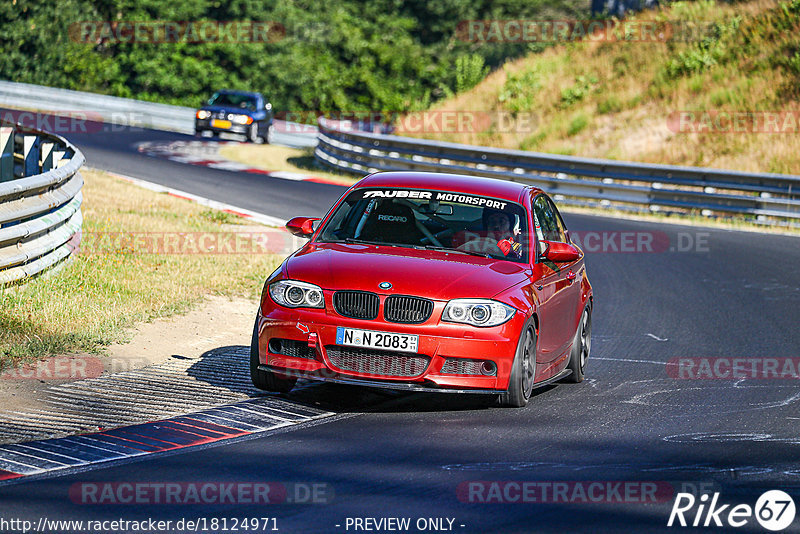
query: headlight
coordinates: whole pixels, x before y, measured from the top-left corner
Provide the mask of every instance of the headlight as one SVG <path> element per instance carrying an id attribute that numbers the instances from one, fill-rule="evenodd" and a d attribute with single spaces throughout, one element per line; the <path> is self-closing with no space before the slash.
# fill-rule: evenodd
<path id="1" fill-rule="evenodd" d="M 464 323 L 480 327 L 487 327 L 496 326 L 504 323 L 510 319 L 515 313 L 515 309 L 499 302 L 487 299 L 456 299 L 450 301 L 445 307 L 442 317 L 442 321 Z"/>
<path id="2" fill-rule="evenodd" d="M 211 114 L 211 112 L 206 110 L 198 110 L 196 113 L 196 118 L 202 120 L 209 118 Z"/>
<path id="3" fill-rule="evenodd" d="M 310 308 L 324 308 L 324 302 L 322 288 L 313 284 L 291 280 L 283 280 L 274 283 L 269 286 L 270 295 L 275 302 L 283 306 L 291 308 L 307 307 Z"/>
<path id="4" fill-rule="evenodd" d="M 250 116 L 246 115 L 233 115 L 230 117 L 232 121 L 238 124 L 245 125 L 249 124 L 253 122 L 253 120 Z"/>

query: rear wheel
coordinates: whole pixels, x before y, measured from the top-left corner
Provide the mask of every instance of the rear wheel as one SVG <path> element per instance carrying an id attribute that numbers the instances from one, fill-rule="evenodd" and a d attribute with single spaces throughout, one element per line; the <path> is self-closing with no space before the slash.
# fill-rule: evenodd
<path id="1" fill-rule="evenodd" d="M 257 319 L 254 328 L 251 344 L 250 359 L 250 373 L 252 382 L 255 387 L 261 390 L 280 393 L 288 393 L 294 386 L 296 382 L 297 378 L 291 378 L 281 377 L 270 371 L 259 369 L 260 361 L 259 357 L 258 336 L 258 322 Z"/>
<path id="2" fill-rule="evenodd" d="M 267 144 L 273 144 L 274 140 L 275 128 L 273 123 L 270 123 L 267 129 L 267 133 L 264 137 L 264 142 Z"/>
<path id="3" fill-rule="evenodd" d="M 591 346 L 591 306 L 587 305 L 582 314 L 581 319 L 576 332 L 570 357 L 570 361 L 568 367 L 572 372 L 566 379 L 568 382 L 579 383 L 583 381 L 585 376 L 585 368 L 590 354 Z"/>
<path id="4" fill-rule="evenodd" d="M 499 402 L 501 406 L 512 407 L 525 407 L 532 393 L 535 376 L 536 362 L 536 349 L 537 335 L 532 321 L 526 325 L 521 334 L 511 373 L 508 390 L 499 396 Z"/>

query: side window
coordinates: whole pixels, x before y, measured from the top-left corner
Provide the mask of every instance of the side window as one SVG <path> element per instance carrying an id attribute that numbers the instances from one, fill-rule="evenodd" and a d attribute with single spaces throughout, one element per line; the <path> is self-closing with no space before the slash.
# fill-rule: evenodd
<path id="1" fill-rule="evenodd" d="M 537 236 L 541 240 L 563 242 L 565 238 L 563 227 L 559 226 L 560 222 L 558 217 L 548 199 L 543 195 L 538 195 L 534 201 L 534 212 Z"/>
<path id="2" fill-rule="evenodd" d="M 555 217 L 556 222 L 558 226 L 561 237 L 559 241 L 563 242 L 567 242 L 566 226 L 560 213 L 556 207 L 552 199 L 548 198 L 548 202 Z"/>

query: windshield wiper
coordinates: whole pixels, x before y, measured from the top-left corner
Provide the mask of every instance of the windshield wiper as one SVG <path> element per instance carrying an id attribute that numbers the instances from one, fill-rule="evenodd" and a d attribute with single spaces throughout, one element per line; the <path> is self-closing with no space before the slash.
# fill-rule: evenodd
<path id="1" fill-rule="evenodd" d="M 446 252 L 460 253 L 461 254 L 470 255 L 487 258 L 491 259 L 493 257 L 488 253 L 483 253 L 475 251 L 463 250 L 455 249 L 447 247 L 442 246 L 430 245 L 425 245 L 423 249 L 430 250 L 434 250 Z"/>
<path id="2" fill-rule="evenodd" d="M 371 245 L 386 246 L 395 247 L 400 245 L 376 241 L 367 240 L 356 238 L 345 238 L 344 241 L 345 243 L 354 244 L 366 244 Z"/>

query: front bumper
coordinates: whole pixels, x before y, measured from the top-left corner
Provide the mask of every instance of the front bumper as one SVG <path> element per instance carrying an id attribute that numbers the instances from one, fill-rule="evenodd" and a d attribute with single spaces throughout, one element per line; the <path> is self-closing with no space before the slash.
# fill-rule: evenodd
<path id="1" fill-rule="evenodd" d="M 232 133 L 242 135 L 247 135 L 251 126 L 249 125 L 243 125 L 236 123 L 231 123 L 231 127 L 225 128 L 217 127 L 212 125 L 212 119 L 195 119 L 195 132 L 206 131 L 210 131 L 220 133 Z"/>
<path id="2" fill-rule="evenodd" d="M 445 303 L 436 302 L 432 317 L 425 323 L 417 325 L 387 322 L 380 317 L 374 320 L 358 320 L 340 316 L 329 306 L 324 309 L 289 309 L 275 305 L 266 297 L 259 315 L 258 338 L 260 363 L 266 369 L 289 376 L 296 376 L 315 379 L 408 390 L 468 390 L 475 393 L 499 392 L 507 389 L 520 332 L 527 319 L 518 311 L 510 321 L 496 327 L 479 328 L 461 324 L 438 322 Z M 419 335 L 418 353 L 402 353 L 409 356 L 424 355 L 430 359 L 423 373 L 413 376 L 382 375 L 338 368 L 329 357 L 328 349 L 336 346 L 337 326 L 367 330 Z M 442 368 L 448 358 L 489 361 L 496 364 L 496 373 L 491 376 L 480 374 L 454 374 L 443 372 Z M 306 357 L 291 356 L 271 351 L 270 339 L 291 340 L 308 346 L 310 337 L 314 342 Z M 380 357 L 388 353 L 370 348 L 371 352 Z M 326 294 L 326 302 L 330 304 L 330 297 Z"/>

